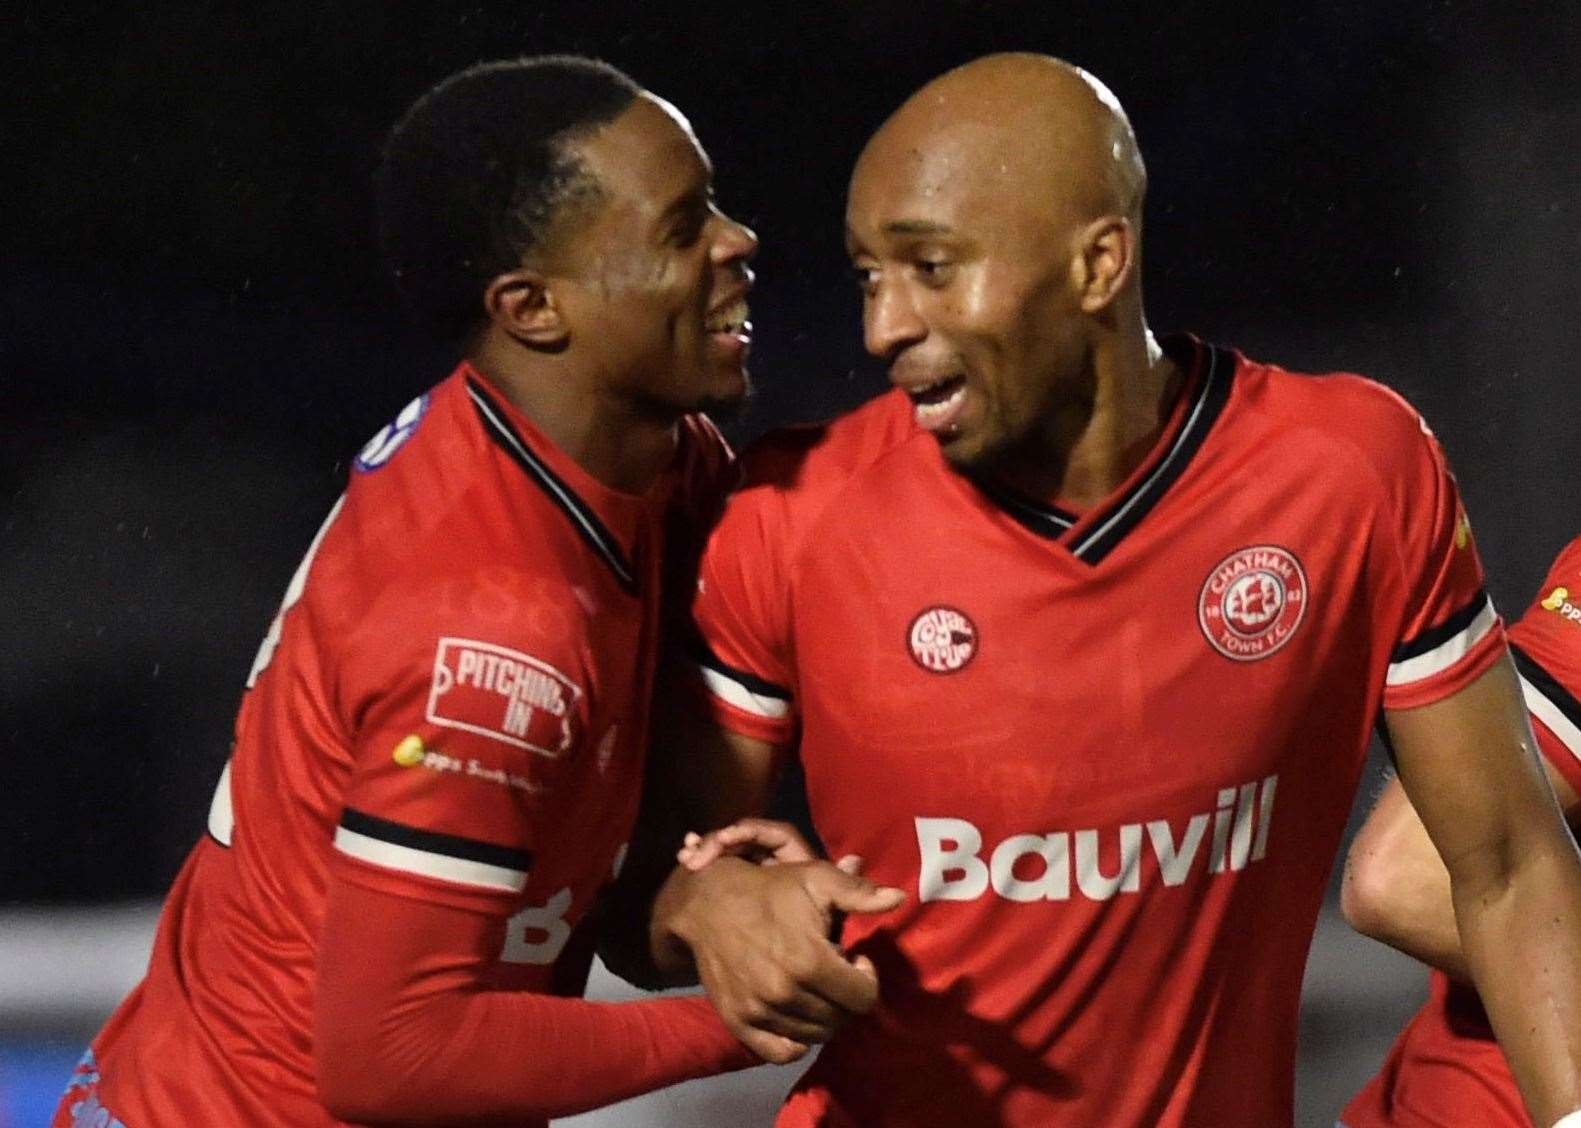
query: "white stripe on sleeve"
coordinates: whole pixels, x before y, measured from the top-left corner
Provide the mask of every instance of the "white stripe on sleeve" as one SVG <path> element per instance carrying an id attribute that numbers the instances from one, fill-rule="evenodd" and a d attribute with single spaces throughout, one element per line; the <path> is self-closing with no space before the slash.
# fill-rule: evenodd
<path id="1" fill-rule="evenodd" d="M 1497 616 L 1491 600 L 1486 600 L 1481 610 L 1466 628 L 1430 650 L 1401 661 L 1389 663 L 1385 684 L 1391 687 L 1411 684 L 1433 676 L 1456 665 L 1485 637 L 1495 624 Z"/>
<path id="2" fill-rule="evenodd" d="M 1524 698 L 1531 715 L 1543 723 L 1577 759 L 1581 761 L 1581 729 L 1534 685 L 1523 676 L 1520 680 Z"/>
<path id="3" fill-rule="evenodd" d="M 492 890 L 515 893 L 524 889 L 528 878 L 527 872 L 423 850 L 374 838 L 341 826 L 336 829 L 334 844 L 337 849 L 349 856 L 387 868 Z"/>
<path id="4" fill-rule="evenodd" d="M 789 715 L 791 703 L 785 699 L 758 693 L 738 681 L 711 667 L 698 665 L 705 685 L 709 692 L 729 705 L 761 717 L 777 720 Z"/>

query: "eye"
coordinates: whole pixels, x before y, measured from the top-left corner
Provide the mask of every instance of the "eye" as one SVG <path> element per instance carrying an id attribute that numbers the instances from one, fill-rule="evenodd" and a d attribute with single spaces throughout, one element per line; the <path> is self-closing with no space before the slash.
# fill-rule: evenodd
<path id="1" fill-rule="evenodd" d="M 698 198 L 677 217 L 669 232 L 669 241 L 677 247 L 684 248 L 696 245 L 712 216 L 720 214 L 711 193 L 705 198 Z"/>
<path id="2" fill-rule="evenodd" d="M 689 213 L 676 224 L 672 231 L 671 240 L 676 246 L 684 248 L 694 245 L 700 237 L 709 217 L 709 210 L 699 210 Z"/>
<path id="3" fill-rule="evenodd" d="M 926 285 L 944 285 L 950 278 L 954 265 L 950 260 L 941 258 L 919 258 L 914 261 L 913 269 Z"/>
<path id="4" fill-rule="evenodd" d="M 852 277 L 861 292 L 865 295 L 871 294 L 876 287 L 878 280 L 878 271 L 876 267 L 865 265 L 853 264 L 851 268 Z"/>

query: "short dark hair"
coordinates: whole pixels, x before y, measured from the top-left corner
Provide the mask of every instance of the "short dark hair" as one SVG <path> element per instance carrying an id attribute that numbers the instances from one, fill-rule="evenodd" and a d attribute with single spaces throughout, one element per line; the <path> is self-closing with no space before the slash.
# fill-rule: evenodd
<path id="1" fill-rule="evenodd" d="M 413 311 L 449 340 L 461 341 L 483 321 L 481 295 L 492 278 L 516 267 L 544 245 L 568 200 L 597 193 L 597 184 L 568 143 L 621 115 L 641 90 L 626 74 L 599 60 L 557 54 L 477 64 L 442 81 L 420 98 L 391 130 L 375 180 L 378 233 L 386 264 Z"/>

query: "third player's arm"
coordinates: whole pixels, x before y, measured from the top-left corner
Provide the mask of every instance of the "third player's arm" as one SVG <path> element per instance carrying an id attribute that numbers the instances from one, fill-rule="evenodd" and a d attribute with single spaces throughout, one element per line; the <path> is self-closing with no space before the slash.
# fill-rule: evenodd
<path id="1" fill-rule="evenodd" d="M 1354 840 L 1346 858 L 1340 905 L 1348 922 L 1360 932 L 1457 977 L 1470 979 L 1455 919 L 1448 871 L 1398 780 L 1390 778 Z M 1572 786 L 1545 761 L 1548 778 L 1569 820 L 1581 813 L 1581 802 Z"/>
<path id="2" fill-rule="evenodd" d="M 1462 690 L 1436 704 L 1387 712 L 1386 718 L 1402 785 L 1444 864 L 1465 959 L 1534 1119 L 1544 1125 L 1581 1106 L 1581 863 L 1546 780 L 1526 716 L 1512 663 L 1504 658 Z"/>

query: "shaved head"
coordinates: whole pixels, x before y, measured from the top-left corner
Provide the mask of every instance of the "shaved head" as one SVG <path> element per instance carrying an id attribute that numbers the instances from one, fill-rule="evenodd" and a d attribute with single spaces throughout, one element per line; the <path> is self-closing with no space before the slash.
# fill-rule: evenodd
<path id="1" fill-rule="evenodd" d="M 852 174 L 846 217 L 847 246 L 864 291 L 864 345 L 889 365 L 891 379 L 918 401 L 918 421 L 938 437 L 947 457 L 960 467 L 1054 464 L 1048 453 L 1068 450 L 1096 407 L 1100 369 L 1147 368 L 1149 356 L 1140 282 L 1140 232 L 1146 173 L 1129 120 L 1115 95 L 1093 75 L 1043 54 L 1012 53 L 986 56 L 948 72 L 919 89 L 884 123 L 865 147 Z"/>
<path id="2" fill-rule="evenodd" d="M 1010 52 L 984 57 L 950 71 L 922 87 L 889 118 L 867 145 L 856 167 L 857 177 L 873 162 L 907 162 L 924 167 L 933 181 L 951 180 L 973 171 L 961 166 L 969 164 L 982 176 L 1027 189 L 1077 223 L 1105 214 L 1119 214 L 1139 223 L 1146 182 L 1145 170 L 1131 125 L 1118 99 L 1097 77 L 1052 56 Z"/>

